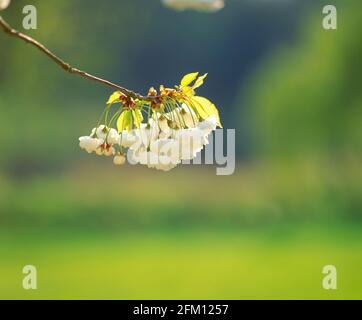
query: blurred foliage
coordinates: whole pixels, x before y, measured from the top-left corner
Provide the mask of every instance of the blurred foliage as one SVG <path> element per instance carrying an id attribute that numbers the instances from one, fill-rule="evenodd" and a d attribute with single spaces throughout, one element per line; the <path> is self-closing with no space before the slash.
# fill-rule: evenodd
<path id="1" fill-rule="evenodd" d="M 0 298 L 31 299 L 361 299 L 361 275 L 362 261 L 360 251 L 360 230 L 352 225 L 341 224 L 330 226 L 304 224 L 288 225 L 246 230 L 242 232 L 223 231 L 213 232 L 203 230 L 148 232 L 114 234 L 102 233 L 58 232 L 54 230 L 40 233 L 12 232 L 11 236 L 0 234 L 0 242 L 6 241 L 11 244 L 11 251 L 0 246 L 1 266 Z M 23 290 L 20 284 L 22 280 L 21 268 L 30 262 L 38 267 L 38 290 Z M 338 290 L 326 290 L 322 288 L 322 267 L 327 264 L 337 265 L 338 275 Z"/>
<path id="2" fill-rule="evenodd" d="M 232 108 L 237 86 L 246 79 L 253 67 L 277 44 L 292 39 L 303 5 L 298 3 L 282 4 L 263 4 L 246 1 L 232 1 L 224 10 L 212 15 L 193 12 L 175 12 L 164 7 L 160 1 L 132 0 L 123 1 L 113 0 L 102 1 L 92 0 L 80 0 L 76 2 L 68 0 L 54 3 L 41 1 L 35 3 L 38 10 L 38 30 L 25 31 L 45 44 L 66 61 L 75 66 L 145 94 L 150 86 L 171 85 L 178 82 L 183 74 L 197 70 L 209 73 L 208 86 L 199 91 L 201 95 L 210 97 L 221 111 L 221 118 L 225 127 L 239 127 Z M 63 72 L 54 64 L 32 47 L 0 33 L 0 117 L 2 151 L 0 155 L 0 164 L 4 171 L 10 172 L 15 176 L 60 170 L 66 168 L 72 161 L 81 156 L 81 152 L 75 152 L 78 136 L 87 134 L 102 111 L 107 98 L 112 90 Z M 24 0 L 17 0 L 3 14 L 5 19 L 22 31 L 22 7 L 28 3 Z"/>
<path id="3" fill-rule="evenodd" d="M 97 159 L 89 160 L 82 162 L 73 168 L 61 173 L 52 175 L 39 175 L 31 179 L 17 180 L 4 176 L 0 179 L 0 225 L 7 228 L 19 226 L 66 229 L 71 228 L 84 229 L 119 230 L 203 227 L 212 229 L 227 228 L 244 228 L 282 223 L 284 221 L 328 221 L 332 223 L 344 218 L 348 221 L 359 221 L 361 216 L 361 187 L 362 173 L 358 170 L 359 163 L 349 163 L 348 170 L 344 170 L 342 176 L 335 168 L 313 160 L 293 170 L 289 167 L 272 165 L 250 165 L 239 168 L 238 173 L 227 177 L 215 176 L 215 168 L 182 166 L 165 175 L 137 166 L 127 166 L 123 169 L 115 171 L 113 165 L 103 161 L 99 164 Z"/>
<path id="4" fill-rule="evenodd" d="M 273 158 L 277 160 L 298 161 L 310 157 L 321 156 L 332 161 L 361 159 L 362 141 L 362 81 L 360 75 L 362 68 L 362 43 L 360 39 L 362 24 L 359 13 L 362 7 L 359 1 L 348 1 L 338 7 L 338 31 L 327 31 L 322 28 L 320 14 L 302 22 L 300 40 L 293 48 L 286 47 L 281 49 L 259 66 L 259 70 L 247 86 L 247 110 L 243 121 L 250 131 L 254 140 L 251 149 L 261 153 L 263 157 Z"/>

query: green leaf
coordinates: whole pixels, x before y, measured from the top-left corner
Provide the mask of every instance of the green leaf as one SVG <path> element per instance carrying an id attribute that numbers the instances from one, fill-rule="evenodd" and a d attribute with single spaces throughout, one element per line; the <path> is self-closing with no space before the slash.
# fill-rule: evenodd
<path id="1" fill-rule="evenodd" d="M 131 110 L 126 110 L 122 112 L 117 121 L 117 126 L 119 134 L 120 133 L 124 130 L 131 131 L 132 129 L 132 115 Z"/>
<path id="2" fill-rule="evenodd" d="M 195 89 L 201 86 L 202 84 L 203 86 L 204 80 L 207 76 L 208 75 L 207 73 L 205 74 L 204 75 L 199 77 L 196 81 L 192 88 Z"/>
<path id="3" fill-rule="evenodd" d="M 143 116 L 141 111 L 138 109 L 134 110 L 132 110 L 132 112 L 133 122 L 136 128 L 140 128 L 140 125 L 143 120 Z"/>
<path id="4" fill-rule="evenodd" d="M 189 101 L 189 105 L 194 109 L 195 112 L 200 118 L 205 119 L 209 116 L 202 104 L 199 103 L 198 100 L 193 99 L 196 97 L 190 97 L 190 98 L 186 103 L 187 105 Z"/>
<path id="5" fill-rule="evenodd" d="M 181 86 L 185 87 L 190 85 L 197 77 L 199 73 L 197 72 L 193 73 L 190 73 L 184 76 L 181 81 Z"/>
<path id="6" fill-rule="evenodd" d="M 217 120 L 217 124 L 221 129 L 222 127 L 219 115 L 219 113 L 216 107 L 212 102 L 207 99 L 203 97 L 197 96 L 195 96 L 191 98 L 191 99 L 196 106 L 198 106 L 198 108 L 204 112 L 204 115 L 206 114 L 206 117 L 204 117 L 204 116 L 200 114 L 200 116 L 204 119 L 212 115 L 215 115 Z"/>
<path id="7" fill-rule="evenodd" d="M 107 102 L 107 105 L 110 105 L 115 103 L 120 102 L 120 97 L 121 93 L 118 91 L 117 91 L 113 93 L 109 98 Z"/>
<path id="8" fill-rule="evenodd" d="M 191 97 L 195 95 L 195 92 L 192 87 L 186 86 L 187 87 L 182 87 L 182 90 L 183 94 L 189 97 Z"/>

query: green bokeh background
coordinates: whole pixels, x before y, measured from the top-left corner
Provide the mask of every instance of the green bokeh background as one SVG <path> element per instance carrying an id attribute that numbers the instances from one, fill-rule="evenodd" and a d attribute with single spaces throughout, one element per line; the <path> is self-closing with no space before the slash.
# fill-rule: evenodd
<path id="1" fill-rule="evenodd" d="M 216 176 L 215 167 L 209 165 L 181 166 L 166 174 L 136 166 L 114 167 L 110 160 L 87 155 L 78 148 L 77 137 L 89 132 L 96 122 L 111 91 L 107 88 L 64 73 L 34 48 L 0 33 L 0 298 L 7 299 L 180 299 L 362 299 L 362 151 L 362 79 L 361 5 L 359 1 L 335 1 L 338 11 L 338 31 L 326 31 L 321 26 L 323 1 L 226 1 L 226 8 L 218 13 L 177 12 L 164 8 L 158 0 L 80 1 L 33 1 L 38 10 L 38 29 L 27 32 L 76 66 L 141 92 L 146 92 L 150 85 L 175 85 L 184 73 L 198 70 L 211 74 L 200 92 L 218 105 L 225 128 L 235 128 L 237 135 L 237 166 L 232 176 Z M 22 268 L 30 263 L 38 269 L 38 290 L 22 289 Z M 322 267 L 331 264 L 337 266 L 338 290 L 322 289 Z M 21 30 L 22 8 L 28 2 L 19 0 L 3 13 L 4 18 Z"/>

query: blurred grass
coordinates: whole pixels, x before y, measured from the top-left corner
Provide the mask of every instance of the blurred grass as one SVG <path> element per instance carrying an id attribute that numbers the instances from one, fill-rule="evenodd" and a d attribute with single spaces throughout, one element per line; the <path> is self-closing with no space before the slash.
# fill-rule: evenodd
<path id="1" fill-rule="evenodd" d="M 52 234 L 26 231 L 5 236 L 1 235 L 1 242 L 11 243 L 11 250 L 5 250 L 3 245 L 0 250 L 2 261 L 0 268 L 1 277 L 0 298 L 49 299 L 211 299 L 362 299 L 362 280 L 360 272 L 362 267 L 361 242 L 361 228 L 349 225 L 327 225 L 300 224 L 298 225 L 283 225 L 236 232 L 214 232 L 205 230 L 167 231 L 152 233 L 137 233 L 127 232 L 123 234 L 77 233 L 56 232 Z M 21 286 L 22 277 L 21 270 L 25 264 L 32 264 L 38 267 L 38 290 L 25 291 Z M 336 291 L 322 289 L 322 267 L 328 264 L 336 265 L 338 273 L 338 287 Z"/>
<path id="2" fill-rule="evenodd" d="M 195 225 L 219 227 L 223 226 L 234 227 L 274 223 L 285 220 L 334 219 L 352 219 L 361 220 L 362 198 L 362 177 L 358 159 L 303 159 L 298 163 L 283 163 L 273 164 L 260 162 L 238 164 L 236 173 L 231 176 L 216 176 L 214 166 L 182 166 L 166 174 L 136 166 L 116 168 L 108 160 L 84 155 L 85 161 L 80 161 L 67 170 L 47 175 L 37 174 L 22 179 L 3 174 L 0 178 L 0 222 L 2 226 L 23 225 L 36 225 L 46 227 L 68 227 L 73 226 L 89 228 L 139 228 L 183 226 Z"/>
<path id="3" fill-rule="evenodd" d="M 116 168 L 101 160 L 88 157 L 86 162 L 81 162 L 61 174 L 35 176 L 22 180 L 3 175 L 1 179 L 0 298 L 91 299 L 238 299 L 246 298 L 297 299 L 362 299 L 362 279 L 360 273 L 362 266 L 362 225 L 359 212 L 360 205 L 361 179 L 353 161 L 341 165 L 342 171 L 335 170 L 335 162 L 305 161 L 298 166 L 274 166 L 273 170 L 266 164 L 238 164 L 236 174 L 228 177 L 216 176 L 214 167 L 181 167 L 167 174 L 132 166 Z M 25 291 L 21 286 L 22 266 L 33 263 L 38 269 L 38 291 Z M 323 265 L 335 264 L 338 271 L 338 291 L 325 291 L 321 286 Z"/>

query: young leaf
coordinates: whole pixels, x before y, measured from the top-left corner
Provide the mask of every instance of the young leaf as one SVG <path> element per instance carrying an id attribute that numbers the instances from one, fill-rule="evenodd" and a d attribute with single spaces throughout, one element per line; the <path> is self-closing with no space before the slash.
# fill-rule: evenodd
<path id="1" fill-rule="evenodd" d="M 185 86 L 187 87 L 182 87 L 182 91 L 186 96 L 191 97 L 195 95 L 195 92 L 193 88 L 189 86 Z"/>
<path id="2" fill-rule="evenodd" d="M 199 109 L 201 109 L 207 114 L 207 118 L 208 117 L 212 115 L 215 115 L 217 120 L 217 124 L 221 129 L 222 127 L 220 120 L 219 113 L 216 107 L 212 102 L 207 99 L 203 97 L 197 96 L 195 96 L 190 99 L 196 104 L 194 105 L 199 105 Z M 203 116 L 201 117 L 205 119 Z"/>
<path id="3" fill-rule="evenodd" d="M 209 116 L 204 107 L 196 100 L 194 100 L 194 97 L 190 97 L 190 98 L 187 102 L 186 100 L 186 105 L 188 101 L 190 105 L 194 110 L 195 112 L 200 118 L 205 119 Z"/>
<path id="4" fill-rule="evenodd" d="M 204 83 L 204 79 L 206 78 L 208 74 L 207 73 L 205 74 L 202 76 L 201 76 L 198 78 L 193 86 L 193 89 L 195 89 L 199 87 Z"/>
<path id="5" fill-rule="evenodd" d="M 125 129 L 128 131 L 131 131 L 132 129 L 132 115 L 131 110 L 126 110 L 122 112 L 117 121 L 117 126 L 119 134 L 120 133 Z"/>
<path id="6" fill-rule="evenodd" d="M 120 97 L 121 93 L 118 91 L 117 91 L 113 93 L 109 98 L 107 102 L 107 105 L 113 104 L 119 102 L 120 102 Z"/>
<path id="7" fill-rule="evenodd" d="M 184 76 L 181 81 L 181 86 L 185 87 L 190 85 L 197 77 L 199 73 L 197 72 L 193 73 L 191 73 Z"/>
<path id="8" fill-rule="evenodd" d="M 133 121 L 136 128 L 139 128 L 141 123 L 143 120 L 143 116 L 141 111 L 137 109 L 136 110 L 132 110 Z"/>

